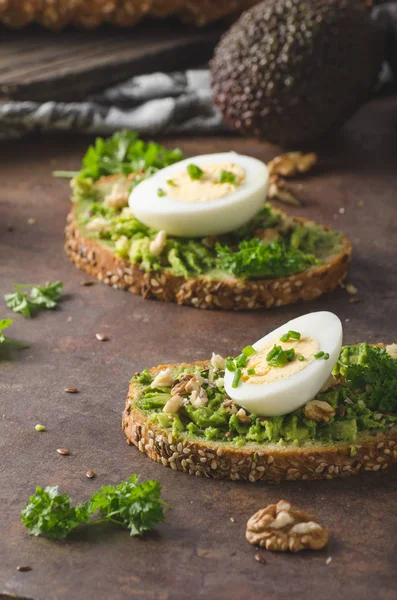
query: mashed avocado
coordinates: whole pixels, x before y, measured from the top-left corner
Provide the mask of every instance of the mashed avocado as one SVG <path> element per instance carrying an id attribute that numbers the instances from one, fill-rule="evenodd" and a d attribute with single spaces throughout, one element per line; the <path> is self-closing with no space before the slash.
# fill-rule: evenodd
<path id="1" fill-rule="evenodd" d="M 327 402 L 335 409 L 335 415 L 327 423 L 306 419 L 303 407 L 288 415 L 264 418 L 248 413 L 243 421 L 238 416 L 233 402 L 228 398 L 223 385 L 223 371 L 209 367 L 202 370 L 198 367 L 184 368 L 175 368 L 172 374 L 177 383 L 188 373 L 198 372 L 204 381 L 203 385 L 208 401 L 207 405 L 196 408 L 189 403 L 183 404 L 175 414 L 168 414 L 162 410 L 171 396 L 170 388 L 151 388 L 154 377 L 146 370 L 132 378 L 139 390 L 137 405 L 154 423 L 173 432 L 176 437 L 181 435 L 234 444 L 240 446 L 248 443 L 263 444 L 270 443 L 304 445 L 311 442 L 333 443 L 337 442 L 354 443 L 361 433 L 384 431 L 397 425 L 397 360 L 393 360 L 383 349 L 362 344 L 358 346 L 346 346 L 342 348 L 339 360 L 334 370 L 337 381 L 335 386 L 317 395 L 315 399 Z M 382 394 L 377 394 L 376 377 L 380 387 L 387 391 Z M 381 408 L 386 401 L 387 409 Z M 374 384 L 367 384 L 370 379 Z"/>
<path id="2" fill-rule="evenodd" d="M 83 168 L 79 175 L 72 181 L 73 199 L 76 203 L 78 222 L 87 237 L 96 238 L 121 258 L 139 265 L 145 271 L 167 270 L 176 275 L 187 277 L 201 275 L 216 279 L 235 277 L 252 279 L 282 277 L 301 272 L 312 266 L 323 263 L 329 256 L 338 253 L 342 244 L 342 237 L 338 232 L 325 230 L 313 224 L 298 225 L 266 204 L 250 223 L 226 235 L 197 239 L 167 237 L 160 252 L 154 252 L 152 244 L 159 232 L 145 226 L 134 217 L 127 205 L 130 190 L 159 169 L 181 160 L 182 154 L 177 150 L 168 151 L 161 146 L 151 143 L 145 144 L 130 132 L 121 132 L 106 140 L 98 139 L 95 146 L 90 148 L 83 160 Z M 217 191 L 234 184 L 227 182 L 217 186 Z M 229 169 L 224 173 L 231 173 L 233 167 L 226 165 Z"/>

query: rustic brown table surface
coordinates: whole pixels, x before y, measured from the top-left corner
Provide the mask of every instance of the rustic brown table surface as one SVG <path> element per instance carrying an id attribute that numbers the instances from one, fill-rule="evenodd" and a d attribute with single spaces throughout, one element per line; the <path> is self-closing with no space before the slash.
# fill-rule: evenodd
<path id="1" fill-rule="evenodd" d="M 99 284 L 81 288 L 82 275 L 65 257 L 62 246 L 63 229 L 69 206 L 67 183 L 51 178 L 52 168 L 76 169 L 88 139 L 75 136 L 37 137 L 0 145 L 0 293 L 9 292 L 15 282 L 32 283 L 63 279 L 66 297 L 57 311 L 46 311 L 29 320 L 17 315 L 10 333 L 31 345 L 28 350 L 14 352 L 0 363 L 0 596 L 41 600 L 120 599 L 266 599 L 301 598 L 361 600 L 394 600 L 396 596 L 396 471 L 380 472 L 344 480 L 273 485 L 210 481 L 165 469 L 125 443 L 121 428 L 121 412 L 132 372 L 161 362 L 203 359 L 213 351 L 230 355 L 285 321 L 308 310 L 331 309 L 344 321 L 346 342 L 396 340 L 396 289 L 397 151 L 396 138 L 397 100 L 382 98 L 363 108 L 343 131 L 319 149 L 324 168 L 301 182 L 306 205 L 298 213 L 338 227 L 353 240 L 354 254 L 350 278 L 358 287 L 361 304 L 352 304 L 342 289 L 316 302 L 269 311 L 236 314 L 204 311 L 149 301 Z M 59 543 L 29 536 L 19 520 L 19 511 L 37 485 L 58 484 L 77 501 L 85 499 L 100 485 L 125 480 L 134 471 L 163 484 L 163 496 L 172 506 L 165 522 L 144 539 L 131 539 L 125 530 L 102 526 L 86 528 Z M 244 540 L 246 520 L 254 511 L 283 497 L 314 513 L 332 531 L 328 549 L 320 552 L 291 555 L 266 553 L 266 565 L 254 560 L 256 550 Z M 227 137 L 219 138 L 168 140 L 167 145 L 179 144 L 188 155 L 232 149 L 268 160 L 279 150 L 256 141 Z M 95 334 L 103 331 L 111 338 L 105 343 L 96 341 Z M 79 394 L 65 394 L 63 387 L 77 386 Z M 57 447 L 70 448 L 70 456 L 59 456 Z M 17 572 L 17 565 L 31 565 L 31 572 Z M 37 422 L 46 425 L 46 433 L 35 432 Z M 97 477 L 89 481 L 84 474 L 91 468 Z M 1 317 L 14 316 L 4 307 Z"/>

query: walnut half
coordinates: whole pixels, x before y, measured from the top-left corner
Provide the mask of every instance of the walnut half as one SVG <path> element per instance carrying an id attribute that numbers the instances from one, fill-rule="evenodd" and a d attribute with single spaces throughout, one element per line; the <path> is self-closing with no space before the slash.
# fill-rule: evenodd
<path id="1" fill-rule="evenodd" d="M 293 507 L 289 502 L 281 500 L 276 504 L 271 504 L 267 507 L 256 512 L 247 522 L 246 538 L 249 543 L 263 547 L 270 551 L 286 551 L 297 552 L 305 549 L 320 550 L 327 544 L 329 537 L 328 529 L 323 527 L 310 515 Z"/>
<path id="2" fill-rule="evenodd" d="M 304 408 L 304 413 L 306 418 L 318 422 L 328 422 L 331 418 L 335 416 L 335 411 L 331 405 L 327 402 L 323 401 L 312 400 L 312 401 L 307 402 Z"/>

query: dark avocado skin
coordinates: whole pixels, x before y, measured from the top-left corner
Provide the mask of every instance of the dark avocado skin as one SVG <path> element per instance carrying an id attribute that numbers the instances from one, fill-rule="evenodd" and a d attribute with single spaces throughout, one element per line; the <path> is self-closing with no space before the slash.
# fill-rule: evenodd
<path id="1" fill-rule="evenodd" d="M 227 123 L 244 135 L 252 135 L 278 144 L 289 145 L 311 141 L 338 127 L 356 111 L 359 106 L 369 98 L 381 66 L 385 42 L 384 28 L 372 20 L 368 11 L 360 0 L 266 0 L 244 13 L 219 42 L 211 63 L 213 96 Z"/>

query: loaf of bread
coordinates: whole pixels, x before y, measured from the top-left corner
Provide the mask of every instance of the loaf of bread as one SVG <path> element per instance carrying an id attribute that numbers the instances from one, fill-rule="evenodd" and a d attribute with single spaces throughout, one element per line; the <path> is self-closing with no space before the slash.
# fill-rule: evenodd
<path id="1" fill-rule="evenodd" d="M 0 0 L 0 22 L 9 27 L 19 28 L 34 22 L 53 30 L 59 30 L 68 25 L 89 29 L 97 27 L 105 23 L 110 23 L 125 27 L 129 27 L 134 25 L 147 15 L 158 18 L 163 18 L 174 14 L 183 21 L 200 26 L 208 24 L 228 15 L 237 14 L 257 3 L 259 0 L 88 0 Z"/>

